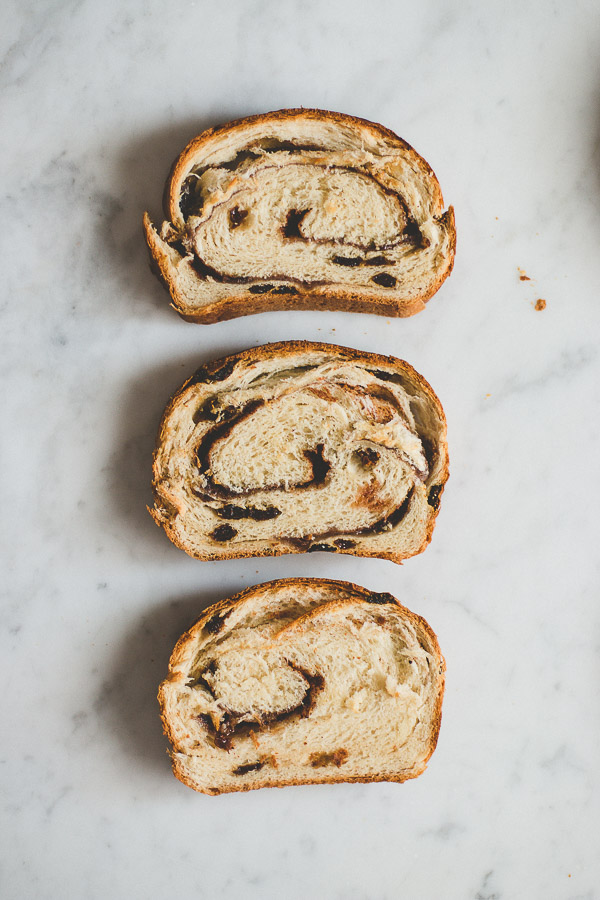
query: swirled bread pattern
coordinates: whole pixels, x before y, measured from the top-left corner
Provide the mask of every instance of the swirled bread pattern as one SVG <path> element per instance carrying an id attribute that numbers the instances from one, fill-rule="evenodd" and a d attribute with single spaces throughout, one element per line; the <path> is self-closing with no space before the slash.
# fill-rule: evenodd
<path id="1" fill-rule="evenodd" d="M 375 594 L 353 584 L 322 579 L 286 579 L 257 586 L 210 608 L 179 641 L 171 657 L 168 676 L 158 690 L 164 728 L 173 746 L 172 758 L 175 775 L 188 786 L 208 794 L 294 784 L 351 781 L 401 781 L 421 775 L 435 747 L 440 727 L 445 665 L 434 633 L 425 621 L 399 604 L 390 594 Z"/>
<path id="2" fill-rule="evenodd" d="M 157 232 L 146 213 L 145 230 L 155 269 L 171 291 L 175 307 L 189 320 L 208 322 L 270 309 L 345 309 L 393 315 L 410 315 L 420 310 L 452 270 L 455 242 L 453 210 L 444 211 L 441 190 L 432 169 L 409 145 L 384 127 L 348 116 L 316 110 L 285 110 L 239 121 L 205 132 L 189 144 L 177 161 L 166 189 L 168 219 Z"/>
<path id="3" fill-rule="evenodd" d="M 195 558 L 210 559 L 320 551 L 382 557 L 398 562 L 423 550 L 430 538 L 448 471 L 445 422 L 441 405 L 427 382 L 403 361 L 326 344 L 303 342 L 285 342 L 257 348 L 202 367 L 173 398 L 162 420 L 154 462 L 155 520 L 164 527 L 171 540 Z"/>

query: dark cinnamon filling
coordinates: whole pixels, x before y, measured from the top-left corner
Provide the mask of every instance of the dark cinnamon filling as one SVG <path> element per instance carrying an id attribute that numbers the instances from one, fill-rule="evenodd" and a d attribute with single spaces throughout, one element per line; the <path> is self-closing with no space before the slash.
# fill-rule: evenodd
<path id="1" fill-rule="evenodd" d="M 366 245 L 344 240 L 305 238 L 300 229 L 302 221 L 310 209 L 291 209 L 287 214 L 282 230 L 284 238 L 354 247 L 364 252 L 390 249 L 403 244 L 410 244 L 416 249 L 429 246 L 417 223 L 409 212 L 406 201 L 400 194 L 385 186 L 371 173 L 354 166 L 333 166 L 328 167 L 354 173 L 377 184 L 378 188 L 398 202 L 405 217 L 405 227 L 395 240 L 377 246 L 374 241 Z M 202 167 L 186 178 L 181 187 L 179 204 L 184 220 L 201 213 L 203 200 L 199 188 L 199 177 L 210 168 L 233 170 L 247 161 L 259 159 L 262 153 L 276 152 L 282 150 L 297 152 L 315 150 L 326 153 L 325 148 L 274 140 L 240 150 L 232 160 L 213 166 Z M 207 264 L 195 252 L 191 265 L 202 279 L 211 278 L 218 282 L 243 284 L 256 281 L 248 277 L 227 276 Z M 381 255 L 368 258 L 361 256 L 334 256 L 331 262 L 343 266 L 392 266 L 396 262 Z M 228 213 L 230 229 L 238 228 L 250 211 L 234 205 Z M 276 290 L 274 285 L 254 283 L 249 289 L 251 293 L 297 293 L 296 289 Z M 370 279 L 383 287 L 393 287 L 397 280 L 387 273 L 381 273 Z M 271 280 L 292 280 L 303 286 L 318 285 L 323 282 L 287 277 L 283 275 L 272 275 Z M 188 255 L 184 244 L 176 238 L 171 244 L 184 256 Z"/>
<path id="2" fill-rule="evenodd" d="M 304 449 L 304 456 L 310 463 L 312 471 L 309 480 L 292 485 L 284 483 L 267 484 L 252 488 L 233 488 L 215 481 L 212 472 L 212 457 L 218 442 L 228 437 L 236 426 L 268 401 L 260 399 L 251 401 L 242 407 L 221 406 L 219 395 L 209 398 L 194 414 L 194 421 L 217 421 L 204 435 L 196 449 L 196 460 L 199 472 L 203 477 L 203 484 L 192 487 L 193 493 L 206 504 L 216 500 L 233 500 L 261 492 L 281 490 L 301 490 L 318 487 L 326 482 L 331 470 L 331 462 L 324 455 L 324 444 L 319 444 L 313 449 Z M 350 537 L 377 534 L 395 527 L 407 513 L 414 491 L 413 485 L 400 505 L 372 525 L 350 531 L 334 529 L 304 537 L 281 537 L 304 552 L 334 552 L 353 548 L 356 544 Z M 282 513 L 276 506 L 256 507 L 226 502 L 222 507 L 212 510 L 220 519 L 265 521 L 276 518 Z M 374 385 L 363 391 L 371 397 L 389 403 L 409 426 L 404 412 L 391 392 L 382 386 Z M 197 372 L 195 377 L 205 381 L 213 381 L 229 374 L 238 360 L 234 359 L 214 368 L 205 367 Z M 364 469 L 372 468 L 380 458 L 380 453 L 372 447 L 363 447 L 354 452 Z M 218 542 L 227 542 L 237 535 L 237 530 L 229 525 L 221 525 L 212 531 L 209 537 Z M 391 450 L 409 466 L 422 481 L 428 473 L 418 471 L 412 460 L 400 451 Z M 428 459 L 436 452 L 433 443 L 422 438 L 424 451 Z M 432 489 L 429 495 L 430 505 L 439 504 L 439 495 Z M 396 379 L 384 372 L 374 371 L 375 375 L 391 381 Z M 326 538 L 343 535 L 331 544 L 325 542 Z"/>
<path id="3" fill-rule="evenodd" d="M 307 686 L 303 699 L 295 706 L 275 712 L 265 712 L 261 714 L 224 709 L 219 725 L 215 726 L 211 717 L 206 714 L 200 714 L 196 718 L 212 736 L 215 746 L 228 751 L 233 748 L 233 737 L 255 730 L 261 730 L 273 724 L 288 720 L 295 716 L 302 718 L 308 717 L 314 708 L 318 693 L 324 688 L 324 677 L 318 673 L 310 673 L 296 664 L 288 662 L 289 667 L 299 673 L 305 681 Z M 218 699 L 201 674 L 196 682 L 201 683 L 209 692 L 213 698 Z M 209 669 L 204 671 L 214 671 Z"/>
<path id="4" fill-rule="evenodd" d="M 415 489 L 413 485 L 408 492 L 402 504 L 385 517 L 379 520 L 372 525 L 353 530 L 342 530 L 332 529 L 322 533 L 308 537 L 288 537 L 284 539 L 298 549 L 305 552 L 325 551 L 335 552 L 337 548 L 329 544 L 313 542 L 342 534 L 357 536 L 368 536 L 374 534 L 378 534 L 391 529 L 400 523 L 408 512 Z M 339 549 L 350 549 L 339 546 L 338 541 L 334 541 L 333 544 L 338 544 Z M 354 542 L 350 541 L 350 545 L 354 546 Z"/>
<path id="5" fill-rule="evenodd" d="M 218 360 L 198 368 L 192 377 L 187 383 L 188 386 L 198 383 L 212 383 L 225 380 L 233 371 L 238 361 L 238 357 L 234 356 L 225 360 Z"/>
<path id="6" fill-rule="evenodd" d="M 237 497 L 249 496 L 256 493 L 286 488 L 297 490 L 318 486 L 324 482 L 332 465 L 323 455 L 324 446 L 320 444 L 313 450 L 305 450 L 304 454 L 312 466 L 312 477 L 307 481 L 293 485 L 275 484 L 263 485 L 255 488 L 233 489 L 216 482 L 211 473 L 211 456 L 216 442 L 228 436 L 236 425 L 256 411 L 266 401 L 256 400 L 248 403 L 225 421 L 213 427 L 205 434 L 196 450 L 196 459 L 199 471 L 204 476 L 205 482 L 200 493 L 213 499 L 233 499 Z M 266 518 L 276 517 L 271 511 L 266 517 L 261 509 L 246 516 L 231 514 L 230 518 L 254 518 L 259 519 L 262 515 Z M 217 537 L 217 541 L 230 539 Z M 194 489 L 194 494 L 199 495 L 198 489 Z M 228 518 L 227 512 L 223 517 Z M 269 510 L 276 509 L 269 506 Z"/>
<path id="7" fill-rule="evenodd" d="M 331 261 L 336 264 L 348 267 L 365 266 L 388 266 L 397 264 L 394 260 L 389 260 L 383 256 L 378 256 L 369 258 L 355 257 L 350 257 L 334 256 Z"/>

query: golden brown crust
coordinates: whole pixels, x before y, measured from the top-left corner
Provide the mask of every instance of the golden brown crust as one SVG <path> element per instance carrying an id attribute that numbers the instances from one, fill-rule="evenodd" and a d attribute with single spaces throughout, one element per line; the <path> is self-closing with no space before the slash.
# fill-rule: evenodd
<path id="1" fill-rule="evenodd" d="M 252 361 L 258 363 L 274 357 L 282 358 L 306 351 L 321 351 L 335 354 L 351 361 L 380 368 L 389 368 L 407 375 L 425 393 L 436 410 L 441 422 L 445 423 L 445 417 L 441 402 L 427 381 L 408 363 L 393 357 L 322 342 L 298 340 L 276 342 L 249 349 L 211 362 L 204 367 L 209 374 L 233 363 Z M 231 548 L 220 548 L 218 552 L 199 554 L 181 539 L 170 521 L 162 519 L 156 510 L 147 508 L 156 524 L 163 528 L 172 543 L 192 557 L 207 561 L 287 555 L 304 551 L 294 549 L 288 544 L 279 544 L 255 551 L 235 550 Z M 191 376 L 171 398 L 161 420 L 154 454 L 152 483 L 155 499 L 164 504 L 167 499 L 159 489 L 161 474 L 156 460 L 168 431 L 168 421 L 172 411 L 195 376 Z M 386 559 L 400 565 L 408 557 L 399 553 L 378 551 L 376 554 L 358 546 L 347 550 L 338 549 L 338 553 L 361 557 Z M 438 497 L 442 495 L 449 476 L 449 466 L 445 428 L 439 439 L 441 454 L 446 462 L 435 482 L 439 487 Z M 430 505 L 427 531 L 420 546 L 412 555 L 419 555 L 430 543 L 439 509 L 439 503 L 436 509 Z"/>
<path id="2" fill-rule="evenodd" d="M 199 308 L 189 306 L 172 273 L 172 263 L 147 213 L 144 214 L 143 227 L 150 254 L 152 270 L 170 293 L 173 307 L 186 322 L 202 324 L 209 324 L 268 311 L 303 310 L 326 310 L 374 314 L 398 318 L 409 317 L 423 310 L 427 302 L 439 289 L 453 269 L 456 245 L 455 217 L 452 206 L 441 217 L 451 235 L 451 245 L 448 252 L 447 265 L 441 268 L 437 278 L 419 296 L 402 299 L 387 298 L 374 293 L 324 285 L 296 285 L 297 294 L 255 294 L 248 291 L 239 291 Z M 196 155 L 224 133 L 234 133 L 255 124 L 298 119 L 312 119 L 337 123 L 367 132 L 376 139 L 384 139 L 411 157 L 418 168 L 429 178 L 435 193 L 435 206 L 440 213 L 443 209 L 443 197 L 439 183 L 430 165 L 404 140 L 384 126 L 361 118 L 326 110 L 297 108 L 280 110 L 250 116 L 206 130 L 189 142 L 174 162 L 165 187 L 164 198 L 165 213 L 172 223 L 183 225 L 179 203 L 181 185 Z"/>
<path id="3" fill-rule="evenodd" d="M 441 725 L 446 666 L 436 634 L 425 619 L 407 608 L 394 598 L 395 603 L 409 621 L 426 632 L 433 651 L 439 662 L 438 678 L 436 683 L 437 693 L 436 707 L 432 719 L 432 730 L 428 752 L 420 767 L 405 775 L 401 774 L 394 776 L 345 777 L 341 774 L 318 777 L 314 776 L 309 779 L 291 779 L 283 783 L 271 784 L 265 779 L 265 783 L 228 787 L 226 791 L 202 789 L 189 778 L 177 757 L 176 739 L 166 715 L 163 688 L 164 682 L 159 686 L 158 697 L 164 733 L 174 750 L 171 756 L 173 773 L 182 783 L 200 793 L 212 796 L 221 794 L 259 789 L 263 787 L 283 787 L 304 784 L 314 784 L 390 782 L 400 783 L 418 777 L 425 769 L 437 745 Z M 176 677 L 175 668 L 183 655 L 186 644 L 193 642 L 208 620 L 219 612 L 232 609 L 252 596 L 285 587 L 321 587 L 334 586 L 348 594 L 355 594 L 347 599 L 349 604 L 358 599 L 367 601 L 372 592 L 354 583 L 324 578 L 298 577 L 278 579 L 247 588 L 230 598 L 218 602 L 206 609 L 196 621 L 179 639 L 170 658 L 167 678 Z"/>

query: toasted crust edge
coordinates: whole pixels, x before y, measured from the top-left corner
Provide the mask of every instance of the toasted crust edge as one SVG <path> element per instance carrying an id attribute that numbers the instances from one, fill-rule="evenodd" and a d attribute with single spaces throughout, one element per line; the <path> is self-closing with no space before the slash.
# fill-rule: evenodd
<path id="1" fill-rule="evenodd" d="M 410 317 L 423 310 L 427 302 L 439 289 L 453 270 L 456 246 L 456 234 L 454 210 L 451 205 L 440 218 L 445 221 L 452 239 L 445 266 L 441 267 L 435 282 L 421 294 L 410 299 L 388 298 L 321 286 L 300 288 L 297 295 L 257 295 L 247 292 L 219 300 L 198 309 L 188 305 L 174 278 L 172 265 L 148 213 L 144 213 L 143 226 L 151 260 L 151 269 L 170 294 L 173 307 L 185 321 L 198 324 L 212 324 L 242 316 L 271 311 L 298 310 L 324 310 L 374 314 L 398 318 Z M 249 116 L 207 129 L 190 141 L 173 163 L 165 187 L 163 203 L 165 215 L 173 222 L 180 220 L 178 193 L 182 174 L 189 167 L 190 161 L 202 147 L 224 132 L 240 130 L 254 123 L 305 118 L 330 121 L 368 131 L 377 138 L 385 138 L 410 155 L 432 181 L 436 190 L 436 201 L 443 211 L 443 196 L 437 177 L 429 164 L 409 143 L 384 126 L 358 117 L 336 112 L 311 108 L 291 108 Z"/>
<path id="2" fill-rule="evenodd" d="M 445 414 L 441 403 L 430 384 L 407 362 L 393 357 L 322 342 L 297 340 L 270 343 L 211 361 L 203 368 L 216 371 L 224 364 L 252 361 L 259 362 L 277 356 L 283 357 L 304 351 L 314 350 L 338 354 L 356 362 L 366 362 L 370 365 L 391 367 L 409 376 L 428 396 L 434 405 L 444 427 L 439 442 L 440 450 L 444 456 L 444 465 L 436 482 L 441 487 L 438 496 L 441 500 L 449 474 L 449 464 Z M 191 549 L 175 532 L 170 522 L 163 522 L 154 509 L 147 506 L 148 511 L 157 525 L 163 528 L 171 542 L 190 556 L 203 561 L 295 555 L 304 551 L 292 549 L 289 544 L 274 543 L 272 547 L 262 549 L 255 552 L 222 548 L 220 552 L 200 554 Z M 420 547 L 413 553 L 405 555 L 388 552 L 375 553 L 359 548 L 337 551 L 337 553 L 360 557 L 385 559 L 398 564 L 423 552 L 430 543 L 441 504 L 435 509 L 431 505 L 426 533 Z M 152 485 L 155 502 L 159 496 L 157 488 L 161 477 L 157 467 L 157 458 L 167 427 L 167 421 L 182 394 L 193 379 L 193 374 L 172 397 L 167 405 L 160 422 L 153 458 L 153 472 Z"/>
<path id="3" fill-rule="evenodd" d="M 428 752 L 420 767 L 407 774 L 394 777 L 379 776 L 357 777 L 344 777 L 340 775 L 317 779 L 291 779 L 283 783 L 269 784 L 266 780 L 255 785 L 246 785 L 213 791 L 200 788 L 186 774 L 175 755 L 176 742 L 166 715 L 163 687 L 173 673 L 174 666 L 187 643 L 193 641 L 208 619 L 219 612 L 232 609 L 254 595 L 285 586 L 333 586 L 348 593 L 354 593 L 358 599 L 367 599 L 373 592 L 352 582 L 325 578 L 293 577 L 273 580 L 249 587 L 230 598 L 219 601 L 206 609 L 202 614 L 178 640 L 170 657 L 167 678 L 159 685 L 158 698 L 163 731 L 173 748 L 170 752 L 173 774 L 180 781 L 197 792 L 210 796 L 255 790 L 263 788 L 315 784 L 354 783 L 372 783 L 379 782 L 400 783 L 417 777 L 422 774 L 437 745 L 441 725 L 443 700 L 445 689 L 446 662 L 440 648 L 437 636 L 429 624 L 423 617 L 404 606 L 394 596 L 394 601 L 411 623 L 419 626 L 426 632 L 436 656 L 438 671 L 436 682 L 437 696 L 432 721 L 432 731 Z"/>

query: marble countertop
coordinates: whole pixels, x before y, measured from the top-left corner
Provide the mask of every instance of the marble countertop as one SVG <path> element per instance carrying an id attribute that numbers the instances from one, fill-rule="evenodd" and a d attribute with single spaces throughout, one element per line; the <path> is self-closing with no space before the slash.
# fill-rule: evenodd
<path id="1" fill-rule="evenodd" d="M 0 69 L 2 264 L 3 471 L 1 653 L 3 668 L 2 802 L 4 843 L 0 893 L 5 898 L 335 898 L 341 900 L 515 900 L 600 898 L 600 770 L 598 507 L 600 233 L 600 16 L 596 0 L 567 4 L 332 2 L 186 2 L 61 0 L 15 4 L 5 6 Z M 150 456 L 159 418 L 168 397 L 198 365 L 214 357 L 274 339 L 320 339 L 406 358 L 429 380 L 445 405 L 452 471 L 431 547 L 403 565 L 322 554 L 218 563 L 195 562 L 173 547 L 148 516 Z M 149 270 L 140 224 L 144 208 L 159 216 L 161 190 L 171 162 L 187 140 L 207 126 L 246 114 L 300 104 L 334 109 L 380 121 L 407 139 L 431 163 L 456 214 L 459 239 L 455 271 L 424 312 L 407 321 L 338 313 L 270 313 L 210 326 L 192 326 L 179 319 Z M 259 581 L 294 575 L 341 577 L 396 596 L 432 623 L 447 661 L 447 687 L 439 745 L 423 777 L 409 783 L 288 788 L 211 798 L 195 794 L 172 778 L 154 698 L 175 639 L 208 603 Z"/>

